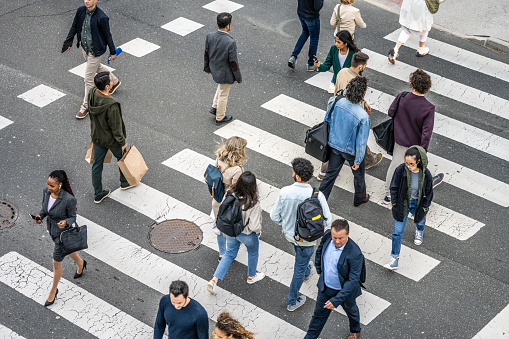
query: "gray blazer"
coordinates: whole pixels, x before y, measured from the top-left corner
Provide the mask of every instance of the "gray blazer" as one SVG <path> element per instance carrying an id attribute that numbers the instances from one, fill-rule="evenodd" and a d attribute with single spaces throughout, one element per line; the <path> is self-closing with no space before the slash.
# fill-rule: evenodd
<path id="1" fill-rule="evenodd" d="M 47 216 L 47 229 L 52 239 L 59 237 L 61 232 L 65 229 L 59 228 L 57 224 L 62 220 L 66 220 L 69 227 L 76 222 L 76 200 L 74 196 L 62 189 L 61 190 L 59 195 L 49 211 L 47 208 L 50 195 L 48 188 L 44 188 L 43 193 L 42 208 L 39 214 L 43 220 Z"/>
<path id="2" fill-rule="evenodd" d="M 241 84 L 242 79 L 238 64 L 236 41 L 227 32 L 219 31 L 207 33 L 206 40 L 204 58 L 204 71 L 212 73 L 213 80 L 219 84 L 232 84 L 236 81 Z"/>

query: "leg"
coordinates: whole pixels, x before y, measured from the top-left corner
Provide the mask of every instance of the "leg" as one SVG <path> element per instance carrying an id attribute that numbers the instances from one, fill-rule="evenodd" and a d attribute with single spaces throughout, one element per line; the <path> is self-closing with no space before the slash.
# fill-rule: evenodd
<path id="1" fill-rule="evenodd" d="M 119 82 L 118 78 L 103 65 L 100 62 L 97 71 L 97 73 L 104 72 L 109 72 L 112 78 L 113 84 L 114 85 L 115 85 Z"/>
<path id="2" fill-rule="evenodd" d="M 101 56 L 95 57 L 90 54 L 87 55 L 85 51 L 82 49 L 86 62 L 86 68 L 84 77 L 85 87 L 85 92 L 83 104 L 84 107 L 89 107 L 87 102 L 88 98 L 88 94 L 91 88 L 95 86 L 94 82 L 94 78 L 97 72 L 100 65 Z"/>
<path id="3" fill-rule="evenodd" d="M 226 108 L 230 90 L 231 90 L 232 84 L 219 84 L 218 86 L 219 92 L 217 102 L 216 121 L 222 121 L 225 116 Z"/>
<path id="4" fill-rule="evenodd" d="M 217 109 L 219 95 L 220 89 L 220 84 L 218 84 L 215 95 L 213 101 L 212 107 Z"/>
<path id="5" fill-rule="evenodd" d="M 241 233 L 236 239 L 245 245 L 247 249 L 248 253 L 248 277 L 254 277 L 256 274 L 257 267 L 259 255 L 259 239 L 257 233 L 252 233 L 248 235 L 243 233 Z"/>
<path id="6" fill-rule="evenodd" d="M 354 187 L 355 191 L 354 196 L 354 203 L 359 203 L 363 201 L 367 196 L 366 192 L 365 175 L 365 163 L 364 159 L 360 164 L 358 169 L 356 170 L 351 169 L 354 176 Z M 356 157 L 346 153 L 342 153 L 342 155 L 348 162 L 350 166 L 354 165 L 355 158 Z"/>
<path id="7" fill-rule="evenodd" d="M 52 285 L 47 301 L 51 301 L 55 299 L 55 295 L 57 290 L 58 284 L 61 278 L 62 274 L 62 263 L 53 259 L 53 270 L 54 268 L 53 275 L 53 281 Z"/>
<path id="8" fill-rule="evenodd" d="M 93 144 L 93 153 L 94 159 L 93 157 L 92 172 L 92 182 L 94 189 L 94 197 L 96 198 L 101 195 L 103 191 L 102 180 L 103 162 L 106 155 L 108 149 L 98 145 Z"/>
<path id="9" fill-rule="evenodd" d="M 324 177 L 326 173 L 328 168 L 328 160 L 327 162 L 323 162 L 321 166 L 320 173 L 320 175 L 321 173 Z"/>
<path id="10" fill-rule="evenodd" d="M 408 215 L 408 211 L 401 222 L 394 219 L 394 231 L 392 235 L 392 247 L 391 256 L 395 258 L 398 257 L 400 253 L 402 240 L 406 223 Z"/>
<path id="11" fill-rule="evenodd" d="M 320 334 L 331 312 L 332 311 L 324 307 L 325 304 L 330 298 L 324 291 L 322 292 L 319 291 L 317 296 L 314 313 L 310 322 L 307 333 L 304 339 L 316 339 Z"/>
<path id="12" fill-rule="evenodd" d="M 320 29 L 320 19 L 319 17 L 313 20 L 309 20 L 308 24 L 308 28 L 310 37 L 309 51 L 308 56 L 308 65 L 312 65 L 314 64 L 313 57 L 316 56 L 319 39 Z"/>
<path id="13" fill-rule="evenodd" d="M 70 254 L 69 253 L 69 257 L 76 263 L 78 267 L 77 272 L 79 274 L 81 274 L 83 271 L 84 260 L 82 260 L 79 256 L 78 252 L 74 252 Z"/>
<path id="14" fill-rule="evenodd" d="M 409 38 L 412 34 L 412 32 L 406 27 L 402 26 L 402 29 L 398 38 L 396 46 L 396 49 L 399 49 L 402 45 L 406 43 Z"/>
<path id="15" fill-rule="evenodd" d="M 326 174 L 321 184 L 319 189 L 324 195 L 327 200 L 334 185 L 334 183 L 342 167 L 345 160 L 339 151 L 335 149 L 331 149 L 331 153 L 328 168 Z"/>
<path id="16" fill-rule="evenodd" d="M 419 33 L 419 47 L 424 47 L 425 43 L 426 42 L 429 31 L 422 31 L 420 35 Z"/>
<path id="17" fill-rule="evenodd" d="M 124 151 L 123 151 L 121 146 L 116 146 L 118 147 L 113 147 L 109 148 L 109 149 L 116 158 L 118 163 L 120 160 L 124 154 Z M 128 184 L 127 180 L 122 172 L 119 167 L 120 181 L 120 183 L 126 185 L 124 184 Z"/>
<path id="18" fill-rule="evenodd" d="M 296 44 L 293 53 L 292 51 L 292 56 L 296 57 L 297 58 L 300 52 L 303 47 L 309 36 L 309 31 L 307 25 L 306 20 L 303 19 L 299 17 L 300 22 L 302 27 L 302 32 Z"/>
<path id="19" fill-rule="evenodd" d="M 296 253 L 295 258 L 294 272 L 290 287 L 288 298 L 288 305 L 295 305 L 297 301 L 298 293 L 304 281 L 307 272 L 309 275 L 309 262 L 314 252 L 314 246 L 303 246 L 301 247 L 294 245 L 295 253 Z"/>
<path id="20" fill-rule="evenodd" d="M 341 304 L 341 305 L 348 317 L 349 321 L 350 332 L 353 333 L 360 333 L 361 329 L 360 324 L 360 316 L 358 307 L 355 301 L 351 304 L 346 301 Z"/>
<path id="21" fill-rule="evenodd" d="M 216 235 L 217 239 L 219 252 L 219 256 L 222 257 L 225 255 L 227 248 L 227 243 L 226 234 L 225 236 L 222 232 L 221 235 Z"/>
<path id="22" fill-rule="evenodd" d="M 227 249 L 225 254 L 219 264 L 214 274 L 214 278 L 218 279 L 223 280 L 231 264 L 237 256 L 238 251 L 240 247 L 240 242 L 235 238 L 227 236 L 226 240 L 227 244 Z"/>
<path id="23" fill-rule="evenodd" d="M 395 142 L 392 160 L 389 168 L 386 175 L 386 183 L 385 181 L 386 195 L 390 197 L 390 186 L 395 169 L 401 164 L 404 163 L 404 155 L 407 149 L 407 147 L 402 146 L 396 143 Z"/>

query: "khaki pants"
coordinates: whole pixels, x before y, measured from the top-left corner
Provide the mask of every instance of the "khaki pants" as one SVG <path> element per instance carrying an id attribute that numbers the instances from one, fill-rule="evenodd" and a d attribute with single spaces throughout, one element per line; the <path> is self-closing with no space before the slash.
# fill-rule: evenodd
<path id="1" fill-rule="evenodd" d="M 94 78 L 97 73 L 108 71 L 108 69 L 101 65 L 101 60 L 102 56 L 95 57 L 91 54 L 87 54 L 82 47 L 82 52 L 86 62 L 86 68 L 84 77 L 85 87 L 85 92 L 83 102 L 83 107 L 88 107 L 87 98 L 88 100 L 88 94 L 91 88 L 95 86 L 94 82 Z M 112 77 L 113 84 L 118 84 L 118 78 L 112 73 L 110 73 Z"/>
<path id="2" fill-rule="evenodd" d="M 226 108 L 230 90 L 231 90 L 232 84 L 218 84 L 218 86 L 213 100 L 213 104 L 212 107 L 217 109 L 216 110 L 216 121 L 218 121 L 222 120 L 225 116 Z"/>
<path id="3" fill-rule="evenodd" d="M 390 197 L 390 187 L 393 176 L 396 168 L 400 165 L 405 162 L 405 154 L 408 147 L 402 146 L 396 143 L 395 142 L 393 153 L 392 160 L 386 175 L 386 183 L 385 181 L 386 195 Z"/>

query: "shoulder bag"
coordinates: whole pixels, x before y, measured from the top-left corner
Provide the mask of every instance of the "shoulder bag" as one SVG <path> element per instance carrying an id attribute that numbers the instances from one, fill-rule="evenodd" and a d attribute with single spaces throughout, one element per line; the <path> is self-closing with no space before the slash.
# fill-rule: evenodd
<path id="1" fill-rule="evenodd" d="M 394 137 L 394 119 L 396 115 L 399 108 L 399 104 L 402 97 L 406 96 L 409 92 L 403 92 L 399 97 L 396 105 L 396 109 L 393 117 L 381 123 L 373 128 L 373 133 L 377 144 L 381 146 L 389 155 L 393 155 L 394 146 L 395 142 Z"/>

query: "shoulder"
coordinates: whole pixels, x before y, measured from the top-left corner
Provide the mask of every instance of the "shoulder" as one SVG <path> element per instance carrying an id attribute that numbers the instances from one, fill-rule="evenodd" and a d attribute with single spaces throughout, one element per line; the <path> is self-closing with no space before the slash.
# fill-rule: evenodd
<path id="1" fill-rule="evenodd" d="M 350 238 L 349 237 L 347 245 L 348 249 L 351 253 L 355 255 L 361 253 L 362 253 L 360 248 L 356 243 L 355 241 Z"/>
<path id="2" fill-rule="evenodd" d="M 335 44 L 331 46 L 329 52 L 329 54 L 333 53 L 332 54 L 336 53 L 337 54 L 339 50 L 338 49 L 335 45 Z"/>
<path id="3" fill-rule="evenodd" d="M 350 50 L 349 48 L 348 56 L 352 56 L 358 52 L 358 50 Z"/>
<path id="4" fill-rule="evenodd" d="M 165 306 L 168 304 L 171 304 L 171 299 L 169 293 L 168 295 L 164 295 L 160 300 L 160 306 L 164 307 Z"/>
<path id="5" fill-rule="evenodd" d="M 80 6 L 77 10 L 77 14 L 84 13 L 82 12 L 86 11 L 86 6 Z"/>
<path id="6" fill-rule="evenodd" d="M 197 301 L 193 299 L 191 299 L 191 302 L 192 306 L 199 315 L 203 316 L 203 315 L 208 318 L 207 313 L 204 307 Z"/>
<path id="7" fill-rule="evenodd" d="M 104 11 L 98 7 L 96 7 L 96 14 L 99 19 L 107 18 L 105 19 L 109 18 L 108 17 Z"/>

